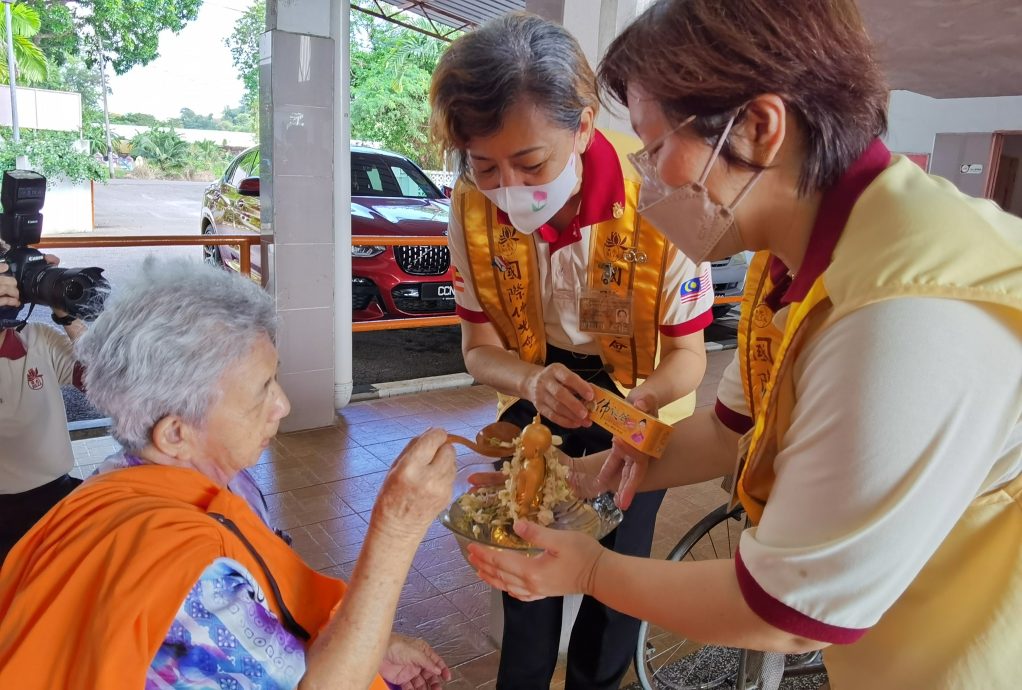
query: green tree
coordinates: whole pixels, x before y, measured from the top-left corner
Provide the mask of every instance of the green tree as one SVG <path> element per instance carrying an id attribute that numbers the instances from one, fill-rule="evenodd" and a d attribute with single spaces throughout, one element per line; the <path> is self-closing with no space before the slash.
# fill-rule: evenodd
<path id="1" fill-rule="evenodd" d="M 259 38 L 265 31 L 266 22 L 265 13 L 265 0 L 258 0 L 236 21 L 233 31 L 224 41 L 232 55 L 232 62 L 245 88 L 242 105 L 249 113 L 253 128 L 249 131 L 257 131 L 259 112 Z"/>
<path id="2" fill-rule="evenodd" d="M 427 168 L 441 168 L 443 163 L 428 144 L 428 93 L 431 77 L 439 58 L 446 46 L 444 42 L 415 31 L 356 12 L 351 13 L 352 36 L 351 49 L 351 122 L 353 138 L 380 142 L 388 148 L 408 156 Z M 422 22 L 417 19 L 407 19 L 412 22 Z"/>
<path id="3" fill-rule="evenodd" d="M 168 173 L 181 173 L 189 163 L 189 145 L 172 129 L 155 128 L 139 133 L 132 139 L 131 146 L 133 156 L 142 156 L 161 170 Z"/>
<path id="4" fill-rule="evenodd" d="M 355 11 L 351 11 L 351 114 L 353 138 L 379 142 L 422 163 L 426 167 L 439 167 L 442 163 L 427 144 L 428 90 L 432 73 L 441 54 L 446 48 L 446 43 L 413 30 Z M 254 127 L 258 125 L 259 68 L 259 38 L 265 30 L 265 0 L 257 0 L 236 23 L 233 32 L 225 41 L 232 54 L 233 63 L 245 87 L 243 105 L 251 110 Z M 425 27 L 423 19 L 405 14 L 403 20 Z"/>
<path id="5" fill-rule="evenodd" d="M 206 115 L 199 115 L 189 108 L 185 107 L 180 109 L 180 123 L 183 128 L 192 129 L 218 129 L 218 124 L 212 114 Z"/>
<path id="6" fill-rule="evenodd" d="M 42 20 L 37 42 L 47 56 L 60 63 L 72 56 L 86 56 L 90 63 L 97 57 L 96 38 L 102 42 L 105 54 L 110 60 L 116 72 L 122 74 L 134 66 L 147 64 L 157 57 L 159 35 L 164 29 L 178 32 L 190 21 L 195 19 L 203 0 L 25 0 L 27 4 L 37 11 Z"/>
<path id="7" fill-rule="evenodd" d="M 124 124 L 153 127 L 157 127 L 165 124 L 151 114 L 133 112 L 124 114 L 110 113 L 110 122 L 113 124 Z"/>
<path id="8" fill-rule="evenodd" d="M 236 108 L 225 107 L 220 121 L 220 128 L 226 130 L 231 131 L 256 132 L 257 130 L 253 119 L 253 115 L 250 109 L 243 105 Z"/>
<path id="9" fill-rule="evenodd" d="M 47 60 L 42 50 L 31 40 L 40 32 L 41 18 L 37 11 L 19 2 L 11 7 L 12 27 L 17 82 L 24 84 L 38 84 L 47 80 L 48 68 Z M 3 42 L 3 58 L 0 64 L 0 83 L 9 83 L 9 66 L 7 62 L 6 43 L 6 12 L 0 12 L 0 38 Z"/>
<path id="10" fill-rule="evenodd" d="M 91 152 L 106 155 L 106 146 L 101 99 L 101 83 L 97 69 L 86 64 L 85 60 L 78 56 L 72 56 L 61 64 L 54 64 L 50 66 L 47 80 L 41 85 L 45 88 L 80 93 L 82 101 L 82 138 L 89 142 Z"/>
<path id="11" fill-rule="evenodd" d="M 222 176 L 229 162 L 233 159 L 233 155 L 216 142 L 206 140 L 190 144 L 188 148 L 188 177 L 193 180 L 205 173 L 214 178 Z"/>

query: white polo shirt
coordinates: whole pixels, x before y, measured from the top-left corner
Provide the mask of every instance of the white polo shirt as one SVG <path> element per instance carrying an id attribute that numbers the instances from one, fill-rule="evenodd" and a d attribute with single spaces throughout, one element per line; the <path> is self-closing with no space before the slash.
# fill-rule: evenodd
<path id="1" fill-rule="evenodd" d="M 60 385 L 74 385 L 82 389 L 82 368 L 76 362 L 71 341 L 65 334 L 45 325 L 32 323 L 27 325 L 20 335 L 13 330 L 0 331 L 7 334 L 0 346 L 0 494 L 22 493 L 46 484 L 68 473 L 75 465 L 67 427 L 66 415 Z"/>
<path id="2" fill-rule="evenodd" d="M 975 497 L 1009 483 L 1022 472 L 1022 342 L 997 311 L 963 301 L 928 298 L 901 298 L 866 306 L 842 318 L 809 343 L 794 364 L 796 403 L 774 465 L 776 480 L 759 525 L 743 533 L 739 549 L 742 564 L 755 582 L 755 611 L 771 611 L 782 618 L 767 621 L 779 626 L 790 625 L 792 609 L 800 614 L 803 635 L 828 642 L 850 642 L 875 624 L 911 583 Z M 717 416 L 735 431 L 744 432 L 751 424 L 736 358 L 724 373 L 718 389 Z M 788 310 L 783 309 L 774 321 L 782 327 Z"/>
<path id="3" fill-rule="evenodd" d="M 598 336 L 579 330 L 578 301 L 588 281 L 588 268 L 590 227 L 581 228 L 581 240 L 551 252 L 550 245 L 537 235 L 532 235 L 536 247 L 546 338 L 551 345 L 574 352 L 600 355 Z M 679 337 L 702 330 L 712 322 L 713 292 L 709 264 L 696 265 L 672 247 L 667 273 L 663 276 L 660 334 L 670 337 Z M 479 304 L 468 268 L 468 261 L 464 237 L 456 219 L 451 216 L 449 245 L 453 263 L 457 270 L 455 297 L 459 316 L 474 323 L 488 321 Z"/>

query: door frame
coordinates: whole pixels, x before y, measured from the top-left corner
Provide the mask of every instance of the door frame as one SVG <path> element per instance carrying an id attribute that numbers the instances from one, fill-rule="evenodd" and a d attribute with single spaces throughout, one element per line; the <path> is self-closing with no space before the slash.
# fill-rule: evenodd
<path id="1" fill-rule="evenodd" d="M 986 182 L 983 197 L 987 199 L 992 199 L 995 186 L 1000 166 L 1000 160 L 1005 138 L 1011 136 L 1022 136 L 1022 130 L 997 130 L 993 132 L 993 138 L 988 165 L 990 172 Z"/>

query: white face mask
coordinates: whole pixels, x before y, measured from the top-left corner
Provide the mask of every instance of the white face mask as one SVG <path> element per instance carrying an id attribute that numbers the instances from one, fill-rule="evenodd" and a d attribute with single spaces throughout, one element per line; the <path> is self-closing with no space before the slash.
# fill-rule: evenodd
<path id="1" fill-rule="evenodd" d="M 691 122 L 695 117 L 688 119 L 659 140 L 628 158 L 643 177 L 637 206 L 640 214 L 671 241 L 683 253 L 695 263 L 726 258 L 745 248 L 733 211 L 751 189 L 764 171 L 759 171 L 745 186 L 729 208 L 712 200 L 705 186 L 705 182 L 721 151 L 736 117 L 732 117 L 722 134 L 699 180 L 672 189 L 663 183 L 648 151 Z"/>
<path id="2" fill-rule="evenodd" d="M 579 180 L 575 164 L 576 156 L 573 150 L 564 169 L 553 181 L 541 185 L 500 187 L 488 190 L 480 190 L 490 201 L 507 214 L 512 224 L 520 233 L 531 234 L 547 222 L 569 201 Z"/>

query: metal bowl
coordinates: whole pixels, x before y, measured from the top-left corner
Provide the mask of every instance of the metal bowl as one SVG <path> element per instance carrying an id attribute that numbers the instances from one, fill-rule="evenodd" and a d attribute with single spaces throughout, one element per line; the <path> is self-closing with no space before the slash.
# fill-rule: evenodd
<path id="1" fill-rule="evenodd" d="M 454 534 L 463 555 L 467 560 L 469 543 L 475 543 L 489 548 L 516 551 L 530 556 L 542 553 L 542 549 L 530 545 L 513 532 L 510 524 L 493 527 L 474 523 L 460 506 L 460 496 L 439 516 L 440 522 Z M 579 500 L 564 504 L 554 510 L 554 522 L 548 526 L 557 529 L 580 531 L 601 540 L 619 525 L 623 518 L 621 510 L 615 505 L 611 494 L 607 493 L 590 500 Z"/>

